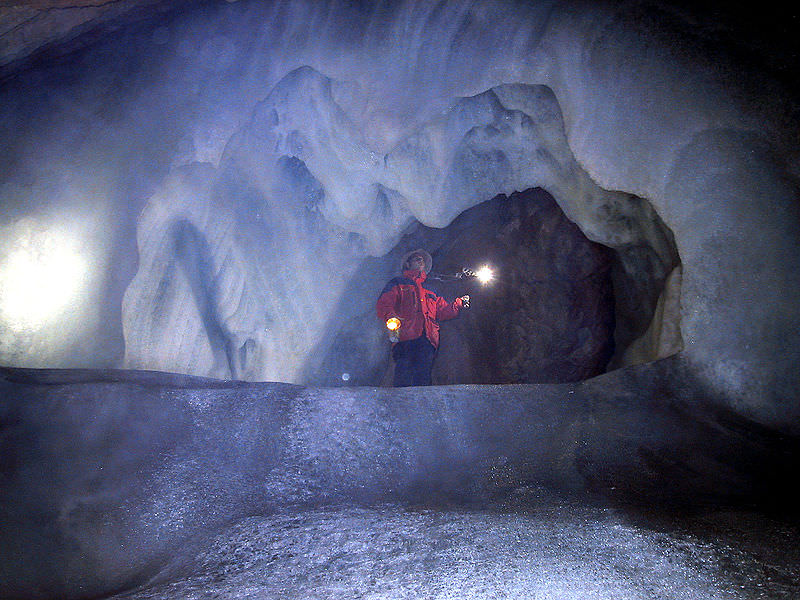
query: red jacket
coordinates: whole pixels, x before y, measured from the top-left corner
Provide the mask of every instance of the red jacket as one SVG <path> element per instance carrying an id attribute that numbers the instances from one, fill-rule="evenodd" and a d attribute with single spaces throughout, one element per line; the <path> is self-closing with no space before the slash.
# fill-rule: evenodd
<path id="1" fill-rule="evenodd" d="M 385 322 L 392 317 L 398 317 L 402 323 L 399 332 L 399 341 L 413 340 L 424 334 L 435 348 L 439 347 L 439 321 L 451 319 L 457 316 L 463 304 L 461 298 L 456 298 L 453 303 L 448 303 L 441 297 L 422 287 L 427 275 L 424 271 L 403 271 L 403 275 L 389 281 L 378 299 L 376 307 L 378 317 Z"/>

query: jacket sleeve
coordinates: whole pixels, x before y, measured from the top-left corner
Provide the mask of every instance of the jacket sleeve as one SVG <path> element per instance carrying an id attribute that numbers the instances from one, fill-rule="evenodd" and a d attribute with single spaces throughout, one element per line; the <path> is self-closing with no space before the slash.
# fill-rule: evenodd
<path id="1" fill-rule="evenodd" d="M 444 298 L 438 296 L 436 316 L 437 321 L 441 321 L 451 319 L 458 315 L 463 303 L 460 297 L 455 299 L 452 303 L 448 303 Z"/>
<path id="2" fill-rule="evenodd" d="M 396 316 L 396 305 L 398 297 L 398 286 L 394 285 L 380 295 L 377 301 L 376 310 L 378 318 L 385 322 L 387 320 L 391 317 Z"/>

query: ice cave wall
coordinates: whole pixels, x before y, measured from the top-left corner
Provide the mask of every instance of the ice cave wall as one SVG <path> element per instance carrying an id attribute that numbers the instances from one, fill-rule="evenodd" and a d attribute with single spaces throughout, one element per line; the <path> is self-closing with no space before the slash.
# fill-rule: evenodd
<path id="1" fill-rule="evenodd" d="M 89 46 L 36 59 L 7 75 L 3 83 L 0 131 L 7 152 L 2 167 L 4 306 L 0 362 L 25 366 L 125 366 L 257 379 L 293 380 L 332 315 L 331 309 L 364 258 L 385 253 L 412 219 L 441 228 L 465 209 L 498 194 L 541 185 L 590 238 L 618 247 L 647 243 L 663 258 L 667 253 L 646 212 L 654 209 L 674 234 L 683 269 L 668 292 L 680 288 L 681 332 L 686 348 L 675 362 L 742 411 L 765 422 L 789 426 L 797 420 L 799 306 L 792 293 L 798 282 L 797 124 L 794 101 L 773 78 L 715 43 L 714 31 L 695 26 L 677 11 L 651 3 L 506 2 L 430 3 L 208 2 L 143 19 L 102 26 Z M 76 257 L 59 301 L 35 323 L 9 310 L 11 258 L 45 253 Z"/>

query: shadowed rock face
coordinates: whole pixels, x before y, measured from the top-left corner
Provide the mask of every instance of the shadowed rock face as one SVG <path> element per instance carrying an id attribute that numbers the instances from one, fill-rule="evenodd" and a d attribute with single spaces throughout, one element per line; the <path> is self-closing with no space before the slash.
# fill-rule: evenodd
<path id="1" fill-rule="evenodd" d="M 153 12 L 167 11 L 181 6 L 185 2 L 156 0 L 5 0 L 0 6 L 0 76 L 11 73 L 33 57 L 49 53 L 56 58 L 92 44 L 103 36 L 119 28 L 121 19 L 128 23 L 140 20 Z"/>
<path id="2" fill-rule="evenodd" d="M 487 286 L 473 285 L 468 287 L 474 307 L 446 328 L 437 366 L 440 383 L 557 383 L 582 380 L 604 372 L 614 350 L 614 295 L 610 272 L 614 254 L 606 247 L 589 241 L 545 193 L 516 195 L 499 201 L 500 207 L 480 205 L 485 211 L 462 215 L 474 220 L 482 235 L 453 236 L 448 257 L 435 257 L 435 265 L 444 272 L 457 272 L 459 264 L 490 264 L 497 270 L 497 279 Z M 446 295 L 458 296 L 457 285 L 444 285 Z M 463 225 L 457 220 L 452 226 Z"/>

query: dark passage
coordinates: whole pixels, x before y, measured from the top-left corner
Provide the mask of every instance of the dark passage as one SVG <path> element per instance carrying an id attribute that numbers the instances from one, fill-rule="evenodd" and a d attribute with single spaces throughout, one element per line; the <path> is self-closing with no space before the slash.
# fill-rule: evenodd
<path id="1" fill-rule="evenodd" d="M 433 372 L 433 384 L 492 383 L 559 383 L 579 381 L 605 372 L 616 348 L 615 337 L 621 327 L 629 341 L 637 335 L 628 309 L 621 313 L 615 301 L 614 279 L 628 283 L 616 251 L 591 241 L 567 218 L 551 195 L 540 187 L 486 201 L 462 213 L 448 226 L 439 230 L 414 223 L 394 249 L 384 257 L 365 261 L 336 310 L 335 317 L 308 364 L 305 381 L 316 385 L 379 385 L 391 382 L 388 337 L 374 312 L 374 302 L 386 280 L 397 273 L 402 255 L 415 248 L 426 248 L 433 256 L 433 274 L 453 275 L 466 267 L 475 270 L 490 264 L 497 276 L 486 286 L 474 279 L 441 282 L 430 276 L 425 286 L 449 301 L 464 294 L 471 295 L 471 307 L 455 319 L 442 323 L 441 342 Z M 659 291 L 658 282 L 645 281 L 632 288 L 640 297 L 637 307 L 650 307 L 650 314 L 636 315 L 637 322 L 648 324 Z"/>
<path id="2" fill-rule="evenodd" d="M 603 373 L 614 351 L 615 307 L 611 273 L 614 258 L 612 250 L 587 239 L 576 225 L 568 219 L 550 194 L 539 188 L 493 199 L 465 212 L 448 227 L 448 240 L 434 255 L 434 269 L 444 273 L 456 272 L 463 266 L 493 265 L 499 275 L 486 286 L 470 279 L 466 289 L 474 299 L 471 309 L 463 313 L 461 318 L 443 326 L 441 351 L 435 367 L 434 378 L 438 383 L 554 383 L 578 381 Z M 440 292 L 447 297 L 460 296 L 464 283 L 442 282 Z"/>

